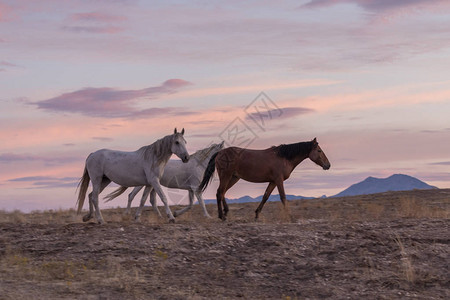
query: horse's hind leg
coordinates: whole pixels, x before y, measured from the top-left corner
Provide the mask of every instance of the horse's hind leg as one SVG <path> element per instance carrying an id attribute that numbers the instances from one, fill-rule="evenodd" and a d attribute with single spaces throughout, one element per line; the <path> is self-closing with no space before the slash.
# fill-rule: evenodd
<path id="1" fill-rule="evenodd" d="M 188 210 L 192 208 L 194 199 L 194 193 L 192 189 L 190 189 L 189 191 L 188 189 L 189 197 L 189 204 L 188 206 L 184 208 L 174 212 L 174 216 L 177 217 L 183 214 Z"/>
<path id="2" fill-rule="evenodd" d="M 92 219 L 94 211 L 94 206 L 92 200 L 92 192 L 88 194 L 89 204 L 89 213 L 83 216 L 83 222 L 86 222 Z"/>
<path id="3" fill-rule="evenodd" d="M 255 211 L 255 222 L 258 218 L 259 214 L 261 211 L 264 205 L 268 199 L 274 188 L 275 188 L 276 184 L 272 182 L 270 182 L 266 189 L 266 190 L 261 201 L 259 205 Z"/>
<path id="4" fill-rule="evenodd" d="M 227 191 L 238 182 L 240 178 L 235 176 L 233 176 L 230 180 L 227 186 L 226 192 Z M 226 217 L 228 213 L 229 210 L 228 205 L 224 196 L 223 198 L 224 216 Z"/>
<path id="5" fill-rule="evenodd" d="M 202 192 L 198 190 L 197 190 L 194 192 L 198 200 L 198 201 L 202 208 L 204 213 L 204 216 L 208 218 L 212 218 L 211 217 L 208 212 L 205 205 L 204 201 L 202 197 Z"/>
<path id="6" fill-rule="evenodd" d="M 226 219 L 223 212 L 222 207 L 222 205 L 226 190 L 225 189 L 222 184 L 222 180 L 217 190 L 216 195 L 218 211 L 218 217 L 223 220 L 225 220 Z"/>
<path id="7" fill-rule="evenodd" d="M 226 217 L 229 210 L 228 206 L 225 199 L 225 195 L 226 191 L 232 187 L 239 179 L 239 177 L 233 176 L 232 177 L 223 179 L 223 178 L 224 177 L 220 178 L 220 182 L 218 190 L 216 195 L 218 208 L 219 218 L 226 221 Z M 222 208 L 222 203 L 223 205 L 223 211 Z"/>
<path id="8" fill-rule="evenodd" d="M 129 214 L 131 210 L 131 204 L 133 200 L 137 194 L 143 187 L 144 186 L 138 186 L 137 188 L 136 186 L 128 196 L 128 202 L 127 207 L 125 211 L 125 214 Z"/>
<path id="9" fill-rule="evenodd" d="M 98 203 L 98 196 L 111 181 L 108 177 L 103 176 L 99 185 L 97 182 L 92 181 L 93 185 L 93 191 L 92 191 L 90 199 L 92 199 L 92 203 L 95 208 L 95 213 L 97 222 L 101 224 L 104 224 L 105 222 L 100 211 Z M 97 180 L 95 181 L 100 181 L 98 180 Z"/>
<path id="10" fill-rule="evenodd" d="M 137 221 L 141 220 L 140 219 L 141 212 L 144 206 L 146 200 L 148 196 L 152 189 L 152 187 L 150 186 L 146 186 L 143 193 L 140 204 L 137 210 L 136 211 L 135 216 L 135 220 Z"/>

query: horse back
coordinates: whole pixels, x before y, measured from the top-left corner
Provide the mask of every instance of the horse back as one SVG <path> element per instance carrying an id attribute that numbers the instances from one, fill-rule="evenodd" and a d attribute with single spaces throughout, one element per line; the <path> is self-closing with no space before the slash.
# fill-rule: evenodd
<path id="1" fill-rule="evenodd" d="M 235 147 L 231 147 L 220 151 L 216 159 L 216 165 L 219 172 L 224 172 L 251 182 L 263 182 L 272 181 L 277 176 L 279 172 L 283 170 L 284 162 L 276 153 L 274 149 L 270 148 L 262 150 L 246 149 Z"/>

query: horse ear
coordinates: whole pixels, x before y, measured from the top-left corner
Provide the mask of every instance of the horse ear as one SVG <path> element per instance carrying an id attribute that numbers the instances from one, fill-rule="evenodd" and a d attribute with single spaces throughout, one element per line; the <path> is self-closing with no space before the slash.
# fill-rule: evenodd
<path id="1" fill-rule="evenodd" d="M 318 143 L 316 137 L 312 140 L 312 142 L 314 146 L 318 145 Z"/>
<path id="2" fill-rule="evenodd" d="M 181 132 L 182 135 L 184 135 L 185 129 L 183 128 Z"/>
<path id="3" fill-rule="evenodd" d="M 177 133 L 177 129 L 175 127 L 174 132 L 175 135 Z"/>

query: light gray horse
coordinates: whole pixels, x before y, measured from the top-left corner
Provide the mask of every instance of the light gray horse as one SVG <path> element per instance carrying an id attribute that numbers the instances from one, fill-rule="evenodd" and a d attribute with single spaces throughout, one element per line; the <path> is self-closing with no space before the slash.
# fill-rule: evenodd
<path id="1" fill-rule="evenodd" d="M 174 134 L 166 136 L 158 140 L 151 145 L 142 147 L 138 150 L 133 152 L 127 152 L 103 149 L 92 153 L 87 157 L 84 172 L 79 184 L 80 189 L 78 197 L 78 213 L 81 213 L 90 180 L 92 183 L 93 189 L 89 196 L 89 213 L 83 217 L 83 221 L 89 221 L 93 216 L 95 206 L 95 216 L 98 223 L 105 223 L 98 206 L 98 196 L 109 183 L 114 182 L 122 186 L 130 187 L 141 186 L 146 186 L 149 190 L 154 189 L 164 203 L 167 215 L 170 222 L 175 222 L 174 217 L 168 205 L 166 197 L 161 189 L 160 180 L 166 164 L 173 153 L 177 155 L 183 162 L 188 162 L 189 156 L 185 146 L 186 142 L 184 138 L 184 127 L 180 134 L 175 127 Z M 136 212 L 136 219 L 139 219 L 144 202 Z"/>
<path id="2" fill-rule="evenodd" d="M 194 200 L 194 193 L 203 210 L 205 217 L 211 218 L 205 206 L 202 196 L 202 192 L 197 189 L 203 177 L 207 164 L 212 156 L 223 148 L 224 142 L 217 144 L 213 144 L 209 147 L 198 151 L 191 155 L 189 162 L 184 164 L 177 160 L 170 160 L 165 167 L 164 172 L 160 180 L 160 184 L 169 188 L 188 190 L 189 196 L 189 206 L 174 212 L 175 217 L 179 216 L 184 213 L 192 207 Z M 128 195 L 128 204 L 125 213 L 129 215 L 132 202 L 137 193 L 144 187 L 142 186 L 138 187 L 135 187 L 132 192 Z M 119 188 L 106 196 L 105 195 L 106 202 L 110 201 L 124 193 L 127 187 L 119 187 Z M 161 217 L 159 210 L 156 204 L 156 194 L 154 190 L 151 190 L 150 195 L 150 202 L 153 208 L 158 214 Z M 149 189 L 147 187 L 144 191 L 142 198 L 144 202 L 149 193 Z"/>

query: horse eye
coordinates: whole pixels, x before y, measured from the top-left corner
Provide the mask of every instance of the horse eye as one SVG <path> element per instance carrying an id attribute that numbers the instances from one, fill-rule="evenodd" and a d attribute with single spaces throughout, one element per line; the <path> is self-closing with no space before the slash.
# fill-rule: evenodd
<path id="1" fill-rule="evenodd" d="M 177 141 L 174 143 L 178 145 L 179 143 L 179 141 Z"/>
<path id="2" fill-rule="evenodd" d="M 321 153 L 322 151 L 323 150 L 319 149 L 318 152 Z"/>

